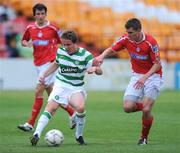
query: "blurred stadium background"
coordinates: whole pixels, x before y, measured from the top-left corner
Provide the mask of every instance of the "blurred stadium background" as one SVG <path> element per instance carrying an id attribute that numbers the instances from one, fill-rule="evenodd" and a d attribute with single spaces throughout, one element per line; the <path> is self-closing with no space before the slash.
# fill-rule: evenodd
<path id="1" fill-rule="evenodd" d="M 0 114 L 0 153 L 30 153 L 34 152 L 45 153 L 55 153 L 59 152 L 70 153 L 116 153 L 120 152 L 125 153 L 179 153 L 180 147 L 180 130 L 179 114 L 180 110 L 179 103 L 180 96 L 179 92 L 180 86 L 180 0 L 0 0 Z M 80 39 L 79 44 L 91 51 L 96 56 L 100 54 L 102 50 L 110 45 L 116 40 L 118 36 L 124 33 L 124 24 L 129 18 L 138 17 L 142 22 L 144 31 L 155 36 L 160 46 L 165 81 L 164 90 L 159 97 L 153 110 L 156 119 L 153 126 L 148 146 L 144 147 L 137 146 L 136 142 L 139 135 L 141 118 L 139 113 L 127 114 L 123 112 L 122 103 L 123 91 L 126 87 L 130 77 L 130 66 L 127 52 L 123 51 L 112 56 L 104 62 L 103 67 L 104 75 L 94 77 L 90 75 L 86 77 L 86 86 L 88 90 L 87 109 L 87 125 L 85 131 L 88 144 L 86 147 L 77 147 L 74 141 L 74 131 L 68 129 L 68 116 L 64 111 L 59 110 L 56 116 L 51 122 L 46 129 L 43 134 L 52 128 L 56 128 L 62 130 L 65 136 L 65 141 L 62 148 L 55 148 L 47 147 L 42 138 L 37 148 L 31 147 L 29 143 L 29 138 L 33 133 L 23 133 L 17 129 L 17 125 L 27 120 L 33 100 L 33 90 L 35 86 L 36 78 L 36 73 L 33 65 L 32 54 L 32 49 L 22 47 L 20 44 L 21 37 L 26 25 L 33 21 L 32 10 L 32 6 L 38 2 L 46 3 L 48 10 L 48 19 L 56 24 L 62 29 L 73 29 L 78 32 Z"/>
<path id="2" fill-rule="evenodd" d="M 78 32 L 80 39 L 80 45 L 81 45 L 89 50 L 96 56 L 100 54 L 104 49 L 112 44 L 116 40 L 118 36 L 124 33 L 124 24 L 129 18 L 136 17 L 140 18 L 142 22 L 144 31 L 153 35 L 157 40 L 160 46 L 165 75 L 165 89 L 180 89 L 180 67 L 178 62 L 180 61 L 180 4 L 179 0 L 1 0 L 0 3 L 0 89 L 32 89 L 35 76 L 32 61 L 32 49 L 22 47 L 20 44 L 21 37 L 26 25 L 33 21 L 32 10 L 33 5 L 39 2 L 46 4 L 48 8 L 48 19 L 58 25 L 62 29 L 73 29 Z M 103 77 L 94 79 L 87 82 L 88 89 L 95 89 L 94 85 L 99 87 L 97 89 L 111 90 L 112 89 L 124 89 L 129 76 L 129 64 L 127 64 L 128 55 L 126 51 L 122 51 L 117 54 L 111 56 L 111 61 L 106 64 L 105 72 Z M 28 77 L 25 81 L 23 75 L 25 73 Z M 14 75 L 14 80 L 10 79 Z M 114 60 L 116 59 L 122 59 L 120 60 Z"/>

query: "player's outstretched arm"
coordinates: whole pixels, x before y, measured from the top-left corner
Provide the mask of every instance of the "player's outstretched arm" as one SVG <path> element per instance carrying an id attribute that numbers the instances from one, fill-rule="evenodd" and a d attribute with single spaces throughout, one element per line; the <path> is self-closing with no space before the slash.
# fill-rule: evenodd
<path id="1" fill-rule="evenodd" d="M 105 49 L 102 54 L 97 57 L 94 58 L 93 62 L 93 66 L 98 66 L 102 64 L 104 59 L 105 58 L 113 52 L 112 48 L 110 47 L 106 49 Z"/>

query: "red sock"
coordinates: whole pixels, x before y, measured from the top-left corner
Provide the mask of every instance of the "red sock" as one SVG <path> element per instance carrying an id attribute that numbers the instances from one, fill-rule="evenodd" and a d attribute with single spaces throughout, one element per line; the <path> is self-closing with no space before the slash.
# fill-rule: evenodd
<path id="1" fill-rule="evenodd" d="M 143 103 L 139 103 L 141 102 L 137 103 L 136 104 L 136 111 L 142 111 L 143 107 Z"/>
<path id="2" fill-rule="evenodd" d="M 75 112 L 73 108 L 69 105 L 68 105 L 64 108 L 63 106 L 62 108 L 67 111 L 70 116 L 72 116 L 74 113 Z"/>
<path id="3" fill-rule="evenodd" d="M 148 137 L 149 132 L 152 125 L 153 119 L 153 117 L 149 118 L 151 119 L 146 119 L 142 117 L 142 127 L 141 138 L 143 138 L 147 139 Z"/>
<path id="4" fill-rule="evenodd" d="M 31 117 L 28 122 L 30 125 L 34 126 L 35 122 L 36 119 L 40 111 L 43 104 L 43 98 L 35 98 L 35 99 L 32 110 Z"/>

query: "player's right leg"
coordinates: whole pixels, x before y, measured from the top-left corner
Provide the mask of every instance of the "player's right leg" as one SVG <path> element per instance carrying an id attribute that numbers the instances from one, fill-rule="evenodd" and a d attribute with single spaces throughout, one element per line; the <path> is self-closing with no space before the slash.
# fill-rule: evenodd
<path id="1" fill-rule="evenodd" d="M 142 89 L 137 90 L 134 86 L 135 82 L 136 83 L 140 76 L 138 75 L 133 75 L 131 78 L 129 83 L 124 94 L 124 97 L 123 102 L 124 100 L 123 107 L 124 111 L 128 113 L 132 112 L 141 111 L 142 111 L 143 107 L 143 103 L 140 100 L 142 96 Z"/>
<path id="2" fill-rule="evenodd" d="M 142 111 L 144 106 L 143 105 L 142 101 L 139 100 L 139 97 L 132 95 L 128 95 L 124 96 L 124 99 L 123 108 L 126 113 L 137 112 L 138 111 Z"/>
<path id="3" fill-rule="evenodd" d="M 24 124 L 17 125 L 19 126 L 17 127 L 21 130 L 26 131 L 30 131 L 32 130 L 36 120 L 43 105 L 43 93 L 45 89 L 45 86 L 41 84 L 37 84 L 35 91 L 35 98 L 34 103 L 32 109 L 31 115 L 28 121 Z"/>
<path id="4" fill-rule="evenodd" d="M 37 143 L 40 137 L 43 130 L 46 126 L 54 113 L 55 113 L 59 106 L 60 105 L 56 102 L 52 100 L 48 102 L 46 106 L 45 110 L 40 117 L 37 124 L 36 128 L 32 137 L 30 141 L 31 141 L 32 146 L 36 146 Z"/>

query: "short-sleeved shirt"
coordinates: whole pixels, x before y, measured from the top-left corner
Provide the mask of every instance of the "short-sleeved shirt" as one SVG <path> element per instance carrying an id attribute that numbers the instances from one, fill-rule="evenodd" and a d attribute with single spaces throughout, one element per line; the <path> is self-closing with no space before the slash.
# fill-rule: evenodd
<path id="1" fill-rule="evenodd" d="M 54 60 L 56 56 L 56 52 L 58 48 L 58 44 L 60 44 L 61 43 L 60 38 L 61 30 L 59 30 L 59 28 L 54 25 L 50 24 L 49 20 L 48 23 L 48 24 L 44 26 L 40 27 L 35 23 L 28 25 L 23 35 L 22 41 L 23 40 L 27 40 L 28 41 L 31 39 L 33 43 L 33 47 L 34 51 L 33 52 L 34 60 L 34 64 L 37 66 L 39 66 L 48 62 L 50 62 Z"/>
<path id="2" fill-rule="evenodd" d="M 126 48 L 128 50 L 131 60 L 132 70 L 137 73 L 141 74 L 145 74 L 146 73 L 150 70 L 154 63 L 154 62 L 158 60 L 160 63 L 159 55 L 160 57 L 159 47 L 156 40 L 150 35 L 144 34 L 143 33 L 143 37 L 142 41 L 138 42 L 133 41 L 125 34 L 116 41 L 112 46 L 112 48 L 114 51 L 118 51 Z M 162 67 L 160 70 L 155 73 L 162 75 Z"/>
<path id="3" fill-rule="evenodd" d="M 84 85 L 84 78 L 87 67 L 88 68 L 92 66 L 93 56 L 90 52 L 85 49 L 80 47 L 77 52 L 74 53 L 70 55 L 65 48 L 61 47 L 57 50 L 57 54 L 55 62 L 58 64 L 59 68 L 58 67 L 58 72 L 56 76 L 56 80 L 60 81 L 63 85 L 70 87 L 80 87 Z"/>

